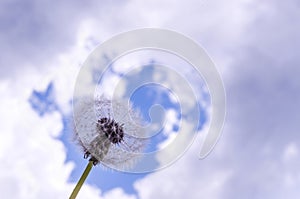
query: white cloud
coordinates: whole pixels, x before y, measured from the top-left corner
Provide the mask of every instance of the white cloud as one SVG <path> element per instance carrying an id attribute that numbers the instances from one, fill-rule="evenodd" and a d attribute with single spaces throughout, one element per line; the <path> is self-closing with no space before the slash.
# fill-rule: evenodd
<path id="1" fill-rule="evenodd" d="M 165 170 L 152 174 L 134 184 L 142 199 L 155 198 L 240 198 L 242 193 L 245 198 L 297 198 L 299 194 L 300 175 L 298 155 L 299 137 L 299 79 L 298 39 L 299 32 L 297 22 L 299 16 L 297 2 L 292 0 L 283 2 L 231 1 L 197 1 L 157 2 L 159 6 L 155 6 L 155 1 L 143 3 L 135 1 L 118 5 L 110 4 L 102 7 L 110 12 L 99 12 L 99 6 L 85 6 L 72 3 L 61 7 L 60 15 L 55 15 L 51 12 L 45 13 L 47 17 L 39 18 L 34 13 L 32 19 L 25 18 L 19 22 L 22 26 L 7 29 L 0 34 L 2 45 L 2 57 L 0 89 L 1 93 L 0 105 L 1 109 L 0 124 L 0 160 L 2 164 L 0 174 L 0 190 L 2 198 L 67 198 L 75 184 L 68 184 L 67 180 L 73 165 L 64 163 L 65 157 L 65 149 L 61 142 L 52 138 L 58 135 L 61 125 L 58 114 L 54 113 L 44 118 L 38 118 L 26 102 L 33 88 L 44 88 L 53 78 L 60 106 L 64 112 L 68 112 L 68 101 L 72 91 L 75 76 L 78 68 L 69 68 L 82 62 L 96 43 L 118 32 L 144 26 L 166 27 L 185 33 L 203 44 L 223 74 L 228 94 L 228 117 L 223 136 L 210 156 L 201 162 L 197 160 L 198 149 L 196 145 L 180 160 Z M 26 33 L 34 26 L 25 26 L 33 19 L 41 20 L 39 24 L 44 24 L 46 18 L 52 19 L 50 28 L 41 28 L 42 39 L 35 38 L 32 33 L 29 39 L 20 30 Z M 85 185 L 80 193 L 79 198 L 94 198 L 102 193 L 97 188 Z M 103 196 L 110 197 L 125 195 L 121 190 L 117 189 Z M 61 36 L 55 42 L 44 33 Z M 43 12 L 36 8 L 33 12 L 26 10 L 26 14 L 38 12 L 39 17 Z M 68 42 L 78 36 L 78 43 L 72 45 Z M 71 26 L 63 26 L 76 16 Z M 65 53 L 66 46 L 73 48 Z M 14 12 L 7 8 L 7 11 L 16 16 Z M 70 37 L 67 42 L 59 43 Z M 60 58 L 53 58 L 53 53 Z M 124 198 L 135 198 L 130 195 Z M 37 8 L 44 7 L 40 3 Z M 68 17 L 64 19 L 64 12 Z M 63 46 L 63 50 L 56 50 Z M 81 32 L 77 33 L 78 26 Z M 0 6 L 2 10 L 7 7 Z"/>
<path id="2" fill-rule="evenodd" d="M 284 150 L 283 156 L 283 160 L 286 161 L 292 160 L 293 159 L 298 158 L 299 154 L 299 150 L 297 145 L 295 143 L 291 143 L 289 144 L 288 144 Z"/>
<path id="3" fill-rule="evenodd" d="M 58 113 L 54 113 L 41 119 L 31 108 L 27 100 L 29 96 L 28 92 L 31 86 L 28 80 L 29 75 L 24 78 L 20 77 L 18 82 L 9 81 L 10 86 L 3 90 L 5 93 L 0 101 L 1 111 L 1 127 L 0 140 L 7 144 L 1 150 L 1 156 L 2 168 L 0 174 L 0 181 L 2 185 L 6 183 L 6 180 L 11 183 L 12 187 L 4 189 L 7 185 L 0 188 L 2 193 L 9 198 L 30 198 L 49 197 L 64 198 L 64 193 L 68 190 L 65 184 L 73 167 L 71 163 L 64 164 L 66 155 L 63 143 L 55 139 L 62 128 L 61 117 Z M 31 72 L 31 78 L 34 79 L 35 77 Z"/>
<path id="4" fill-rule="evenodd" d="M 202 198 L 221 198 L 224 191 L 224 187 L 231 178 L 233 174 L 233 169 L 222 165 L 224 151 L 217 150 L 222 154 L 216 155 L 206 160 L 198 160 L 197 155 L 199 149 L 198 140 L 182 158 L 173 164 L 163 170 L 151 174 L 143 179 L 139 180 L 135 183 L 135 187 L 138 192 L 141 199 L 160 198 L 172 198 L 176 199 L 187 198 L 195 199 Z"/>
<path id="5" fill-rule="evenodd" d="M 164 125 L 164 132 L 162 132 L 166 135 L 167 135 L 171 132 L 173 131 L 173 126 L 179 123 L 179 117 L 178 119 L 179 114 L 177 113 L 175 109 L 168 109 L 166 112 L 165 119 L 166 117 L 166 121 Z"/>
<path id="6" fill-rule="evenodd" d="M 93 199 L 97 198 L 98 199 L 136 199 L 136 196 L 134 195 L 130 195 L 126 194 L 123 190 L 119 188 L 115 188 L 109 191 L 104 194 L 96 187 L 94 186 L 90 186 L 84 185 L 80 191 L 77 196 L 77 199 Z"/>
<path id="7" fill-rule="evenodd" d="M 169 144 L 176 138 L 177 132 L 173 130 L 173 128 L 175 125 L 179 125 L 180 120 L 178 117 L 179 114 L 177 113 L 175 109 L 167 109 L 166 111 L 165 118 L 165 122 L 163 126 L 164 128 L 162 133 L 166 136 L 167 136 L 166 140 L 158 144 L 158 149 L 166 148 L 165 147 Z"/>
<path id="8" fill-rule="evenodd" d="M 300 172 L 298 153 L 299 127 L 298 122 L 299 114 L 295 109 L 299 104 L 299 84 L 298 77 L 299 71 L 295 66 L 300 62 L 294 55 L 296 44 L 292 44 L 289 38 L 283 35 L 290 35 L 292 39 L 299 30 L 290 24 L 292 16 L 299 16 L 292 6 L 295 1 L 289 1 L 287 6 L 278 2 L 274 4 L 264 1 L 264 6 L 254 1 L 246 3 L 233 1 L 224 6 L 218 4 L 218 8 L 214 11 L 206 8 L 207 17 L 200 19 L 202 14 L 195 14 L 195 19 L 199 19 L 199 26 L 194 26 L 197 30 L 191 31 L 190 24 L 186 24 L 186 31 L 198 37 L 196 33 L 204 33 L 198 39 L 208 45 L 209 52 L 214 56 L 216 63 L 230 68 L 222 68 L 228 93 L 228 110 L 224 133 L 212 154 L 203 161 L 191 162 L 196 158 L 197 150 L 192 150 L 183 158 L 165 170 L 150 175 L 134 184 L 142 199 L 153 198 L 221 198 L 248 198 L 297 198 L 300 193 L 298 188 Z M 206 19 L 210 27 L 215 33 L 205 29 L 201 24 Z M 275 19 L 278 19 L 283 28 L 277 29 Z M 291 49 L 279 47 L 289 45 Z M 214 7 L 213 3 L 205 6 Z M 208 15 L 209 11 L 217 14 Z M 243 47 L 246 43 L 251 48 Z M 287 10 L 291 5 L 291 13 Z M 187 155 L 195 153 L 195 157 Z M 286 14 L 282 13 L 281 5 Z M 176 27 L 182 24 L 178 22 Z M 181 180 L 185 181 L 183 186 Z M 189 15 L 193 17 L 193 12 Z"/>
<path id="9" fill-rule="evenodd" d="M 114 199 L 112 198 L 121 199 L 136 199 L 136 196 L 132 195 L 126 195 L 123 190 L 119 188 L 116 188 L 110 191 L 105 194 L 104 193 L 103 199 Z"/>

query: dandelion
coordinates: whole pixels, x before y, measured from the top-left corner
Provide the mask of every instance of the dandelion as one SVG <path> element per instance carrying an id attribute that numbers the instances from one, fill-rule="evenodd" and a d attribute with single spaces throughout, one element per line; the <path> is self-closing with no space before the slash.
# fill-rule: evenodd
<path id="1" fill-rule="evenodd" d="M 72 193 L 70 198 L 75 198 L 92 167 L 93 166 L 100 164 L 110 168 L 120 170 L 133 167 L 139 158 L 141 153 L 144 148 L 145 144 L 143 137 L 145 132 L 142 126 L 142 121 L 139 113 L 132 108 L 132 105 L 119 100 L 110 101 L 102 96 L 95 99 L 96 100 L 86 99 L 80 99 L 74 106 L 77 114 L 74 115 L 74 139 L 78 145 L 82 148 L 84 154 L 83 157 L 90 160 L 84 172 Z"/>

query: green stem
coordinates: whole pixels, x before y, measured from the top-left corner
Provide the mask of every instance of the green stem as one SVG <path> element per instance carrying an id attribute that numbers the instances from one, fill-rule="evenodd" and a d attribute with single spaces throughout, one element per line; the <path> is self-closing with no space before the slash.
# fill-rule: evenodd
<path id="1" fill-rule="evenodd" d="M 73 191 L 70 197 L 68 198 L 71 199 L 75 199 L 78 193 L 87 177 L 93 165 L 93 162 L 91 161 L 90 160 L 84 171 L 76 186 Z"/>

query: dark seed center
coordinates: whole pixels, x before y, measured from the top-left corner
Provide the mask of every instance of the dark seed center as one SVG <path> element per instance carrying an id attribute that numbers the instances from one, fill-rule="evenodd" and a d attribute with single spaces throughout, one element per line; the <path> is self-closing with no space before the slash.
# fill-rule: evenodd
<path id="1" fill-rule="evenodd" d="M 108 118 L 105 117 L 98 120 L 97 126 L 101 131 L 105 133 L 106 137 L 114 144 L 120 143 L 123 139 L 124 135 L 123 126 L 123 124 L 118 124 L 115 120 Z"/>

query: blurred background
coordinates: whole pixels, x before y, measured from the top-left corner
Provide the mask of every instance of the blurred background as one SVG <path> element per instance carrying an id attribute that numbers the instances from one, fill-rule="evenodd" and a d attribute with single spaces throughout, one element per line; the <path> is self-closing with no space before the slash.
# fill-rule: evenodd
<path id="1" fill-rule="evenodd" d="M 0 159 L 0 188 L 1 198 L 25 199 L 32 198 L 68 198 L 86 164 L 81 151 L 71 141 L 70 117 L 72 113 L 72 96 L 77 75 L 84 61 L 96 46 L 117 34 L 137 28 L 150 27 L 171 29 L 192 38 L 204 48 L 214 62 L 224 82 L 226 92 L 227 114 L 222 135 L 216 147 L 208 157 L 202 160 L 198 158 L 201 137 L 208 127 L 209 112 L 207 92 L 203 87 L 199 137 L 183 157 L 167 168 L 156 172 L 141 174 L 131 174 L 108 170 L 101 167 L 94 168 L 77 198 L 130 199 L 171 198 L 175 199 L 190 198 L 230 199 L 235 198 L 286 198 L 295 199 L 300 197 L 300 122 L 300 66 L 300 39 L 300 3 L 296 0 L 281 1 L 277 0 L 222 0 L 199 1 L 193 0 L 181 1 L 139 1 L 135 0 L 121 1 L 74 1 L 0 0 Z M 169 131 L 176 132 L 178 119 L 175 113 L 178 109 L 167 90 L 149 86 L 135 93 L 136 105 L 145 108 L 145 118 L 151 105 L 158 103 L 163 105 L 166 110 L 165 115 L 169 120 Z M 153 147 L 165 142 L 172 133 L 167 134 L 157 139 Z M 148 104 L 143 104 L 140 99 L 149 93 Z"/>

